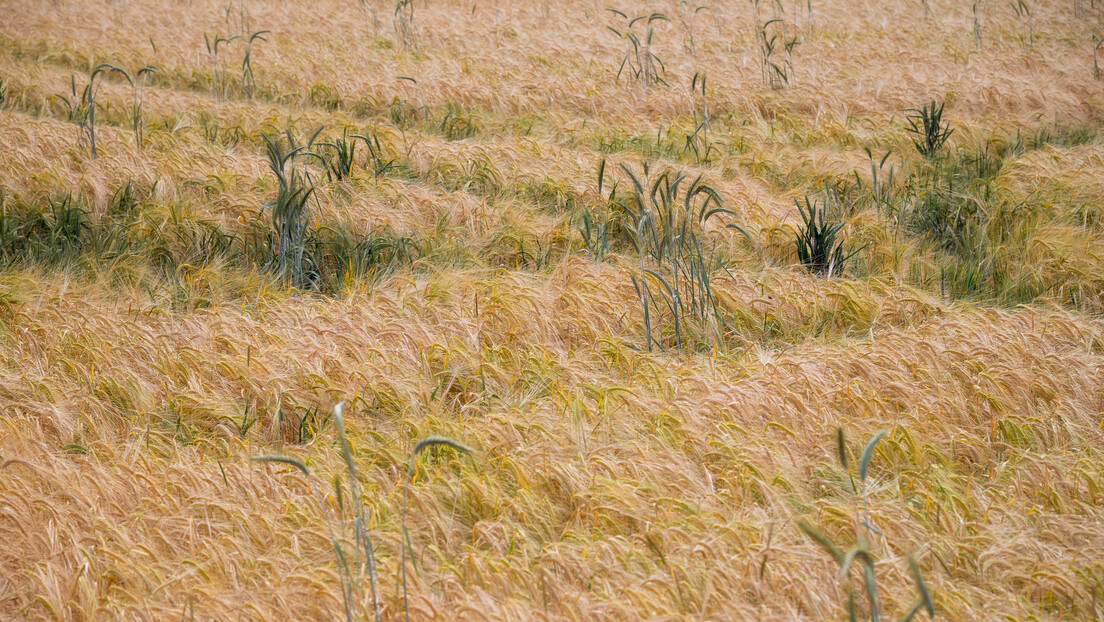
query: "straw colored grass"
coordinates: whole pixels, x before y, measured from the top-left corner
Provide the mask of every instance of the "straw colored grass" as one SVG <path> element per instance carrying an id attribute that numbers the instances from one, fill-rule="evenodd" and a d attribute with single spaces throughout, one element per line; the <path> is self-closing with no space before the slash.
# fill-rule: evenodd
<path id="1" fill-rule="evenodd" d="M 364 20 L 393 6 L 342 0 L 214 2 L 0 0 L 0 223 L 66 198 L 87 217 L 82 249 L 47 262 L 45 251 L 0 262 L 0 620 L 365 619 L 392 620 L 846 619 L 847 584 L 833 558 L 797 526 L 803 521 L 847 551 L 863 544 L 874 558 L 883 619 L 900 619 L 918 600 L 910 556 L 930 589 L 938 620 L 1091 619 L 1104 616 L 1104 211 L 1101 83 L 1093 79 L 1092 26 L 1104 17 L 1098 3 L 1031 3 L 1033 46 L 1008 3 L 987 3 L 981 47 L 973 40 L 970 4 L 891 2 L 814 0 L 811 25 L 802 6 L 790 82 L 778 91 L 763 82 L 751 3 L 719 0 L 695 21 L 689 46 L 680 21 L 655 20 L 651 51 L 664 60 L 666 86 L 615 78 L 625 44 L 606 29 L 615 15 L 589 0 L 536 3 L 417 2 L 416 46 Z M 660 307 L 647 328 L 633 281 L 641 261 L 628 242 L 616 242 L 598 262 L 585 255 L 580 225 L 599 205 L 596 168 L 641 170 L 643 159 L 714 187 L 727 210 L 704 223 L 702 237 L 725 268 L 706 272 L 715 318 L 675 329 Z M 278 182 L 265 163 L 263 135 L 290 132 L 303 141 L 321 125 L 323 138 L 372 133 L 392 168 L 376 172 L 358 147 L 349 175 L 331 176 L 309 155 L 295 162 L 315 187 L 305 213 L 307 226 L 351 241 L 408 239 L 405 259 L 348 270 L 325 292 L 292 289 L 263 265 L 203 245 L 202 231 L 237 245 L 268 222 Z M 839 232 L 858 253 L 831 279 L 802 269 L 794 242 L 802 223 L 793 199 L 823 196 L 825 185 L 840 189 Z M 925 240 L 912 218 L 934 166 L 966 178 L 980 154 L 1000 150 L 999 168 L 961 182 L 951 200 L 979 207 L 959 241 Z M 132 71 L 152 64 L 143 92 L 141 146 L 133 129 L 131 85 L 107 75 L 97 93 L 95 160 L 53 96 L 102 61 Z M 873 530 L 857 543 L 853 489 L 835 448 L 840 426 L 854 444 L 886 431 L 874 449 L 861 491 Z M 956 130 L 931 163 L 915 152 L 905 115 L 934 98 Z M 241 85 L 242 41 L 219 48 L 227 70 L 216 101 L 203 34 L 269 33 L 250 50 L 251 81 Z M 680 15 L 678 1 L 614 3 L 625 15 Z M 896 172 L 874 201 L 868 149 Z M 686 137 L 700 127 L 707 101 L 709 155 L 686 152 Z M 250 460 L 268 454 L 300 459 L 313 480 L 286 463 Z M 120 214 L 116 197 L 129 181 L 139 199 Z M 332 541 L 358 556 L 346 572 Z M 464 458 L 426 438 L 474 450 Z M 647 331 L 672 348 L 648 351 Z M 343 402 L 341 434 L 330 414 Z"/>

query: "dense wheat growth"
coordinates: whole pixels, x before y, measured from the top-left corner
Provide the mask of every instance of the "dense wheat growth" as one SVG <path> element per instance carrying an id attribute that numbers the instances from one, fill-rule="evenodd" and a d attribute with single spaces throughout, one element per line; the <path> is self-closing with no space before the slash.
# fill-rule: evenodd
<path id="1" fill-rule="evenodd" d="M 0 0 L 0 620 L 920 620 L 1085 620 L 1104 616 L 1104 84 L 1101 77 L 1102 2 L 655 0 L 508 2 L 465 0 Z"/>

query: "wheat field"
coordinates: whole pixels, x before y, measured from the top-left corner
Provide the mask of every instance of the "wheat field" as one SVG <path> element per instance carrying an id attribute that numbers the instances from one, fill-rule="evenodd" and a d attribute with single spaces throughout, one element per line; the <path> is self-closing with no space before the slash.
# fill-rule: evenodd
<path id="1" fill-rule="evenodd" d="M 0 620 L 903 620 L 1080 620 L 1104 618 L 1104 10 L 1093 1 L 594 0 L 0 0 Z M 816 265 L 794 243 L 807 230 L 801 205 L 826 217 L 837 259 Z M 929 101 L 939 103 L 948 135 L 924 155 L 910 128 Z"/>

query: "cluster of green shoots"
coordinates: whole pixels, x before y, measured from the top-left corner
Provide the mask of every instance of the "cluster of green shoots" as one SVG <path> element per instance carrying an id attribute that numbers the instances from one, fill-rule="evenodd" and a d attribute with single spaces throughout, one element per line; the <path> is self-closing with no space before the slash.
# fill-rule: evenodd
<path id="1" fill-rule="evenodd" d="M 761 0 L 752 0 L 755 11 L 756 37 L 760 54 L 762 80 L 776 91 L 794 83 L 794 68 L 792 62 L 792 54 L 799 42 L 796 29 L 788 29 L 781 0 L 771 0 L 773 17 L 765 22 L 760 23 L 759 10 Z"/>
<path id="2" fill-rule="evenodd" d="M 266 30 L 254 32 L 246 39 L 246 51 L 243 57 L 242 66 L 242 85 L 248 99 L 252 100 L 256 84 L 252 64 L 252 46 L 256 40 L 267 41 L 264 36 L 271 31 Z"/>
<path id="3" fill-rule="evenodd" d="M 204 38 L 209 60 L 211 64 L 210 71 L 213 97 L 219 101 L 225 100 L 229 93 L 229 87 L 226 70 L 224 52 L 232 42 L 241 39 L 246 42 L 246 48 L 241 65 L 241 88 L 247 98 L 252 100 L 256 86 L 256 82 L 252 63 L 253 45 L 258 41 L 267 41 L 265 35 L 270 33 L 269 29 L 250 33 L 246 36 L 236 34 L 228 36 L 216 34 L 212 37 L 204 32 Z"/>
<path id="4" fill-rule="evenodd" d="M 845 261 L 852 256 L 841 239 L 846 230 L 839 226 L 858 209 L 870 207 L 896 221 L 884 229 L 895 237 L 896 249 L 917 245 L 934 261 L 933 267 L 911 275 L 926 286 L 936 287 L 943 297 L 989 297 L 1010 304 L 1026 303 L 1062 286 L 1029 277 L 1015 267 L 1017 255 L 1031 229 L 1010 227 L 1010 223 L 1027 223 L 1017 216 L 1038 209 L 1031 197 L 1012 201 L 1000 191 L 1000 173 L 1008 160 L 1047 144 L 1073 145 L 1094 141 L 1098 132 L 1089 128 L 1073 131 L 1041 127 L 1032 135 L 995 136 L 975 145 L 966 144 L 947 149 L 956 132 L 946 117 L 944 103 L 933 101 L 906 111 L 904 129 L 920 157 L 909 161 L 904 153 L 901 180 L 896 179 L 889 152 L 878 156 L 867 148 L 871 174 L 869 183 L 855 174 L 855 183 L 837 181 L 824 188 L 827 196 L 822 204 L 808 199 L 797 207 L 802 220 L 795 239 L 800 261 L 813 273 L 838 275 Z M 1070 305 L 1079 305 L 1076 295 L 1070 294 Z"/>
<path id="5" fill-rule="evenodd" d="M 844 550 L 823 533 L 805 521 L 798 521 L 797 525 L 803 532 L 820 545 L 839 564 L 841 577 L 847 584 L 847 609 L 850 620 L 854 622 L 859 619 L 862 608 L 852 582 L 852 569 L 861 567 L 861 581 L 866 597 L 866 616 L 873 622 L 881 619 L 879 592 L 875 572 L 875 555 L 872 545 L 873 535 L 881 533 L 873 526 L 868 507 L 868 468 L 876 446 L 886 434 L 884 430 L 875 434 L 864 447 L 858 465 L 858 483 L 850 467 L 844 431 L 842 427 L 837 430 L 837 449 L 840 462 L 847 475 L 854 513 L 853 527 L 856 544 L 849 549 Z M 908 555 L 908 561 L 919 595 L 918 600 L 900 621 L 909 622 L 924 610 L 934 619 L 934 606 L 930 592 L 914 559 Z"/>
<path id="6" fill-rule="evenodd" d="M 845 225 L 844 219 L 854 213 L 858 203 L 864 200 L 878 210 L 891 214 L 896 210 L 897 193 L 894 183 L 895 168 L 886 164 L 893 151 L 888 151 L 878 160 L 869 148 L 865 147 L 871 170 L 871 179 L 869 191 L 863 199 L 856 200 L 852 195 L 854 190 L 864 190 L 865 184 L 856 171 L 854 184 L 841 183 L 825 184 L 823 200 L 804 196 L 804 206 L 799 200 L 794 199 L 803 223 L 799 226 L 795 240 L 799 261 L 811 273 L 828 277 L 842 275 L 848 261 L 868 245 L 849 251 L 845 251 L 845 242 L 842 232 Z"/>
<path id="7" fill-rule="evenodd" d="M 914 210 L 914 218 L 925 233 L 947 246 L 959 244 L 957 239 L 962 236 L 969 222 L 969 212 L 962 210 L 949 210 L 950 202 L 945 199 L 954 195 L 954 175 L 948 174 L 946 179 L 947 187 L 945 193 L 939 191 L 937 167 L 943 148 L 955 130 L 943 116 L 945 104 L 933 101 L 923 107 L 906 110 L 908 124 L 905 129 L 911 136 L 916 150 L 930 166 L 927 170 L 930 174 L 922 182 L 929 187 L 919 208 Z M 983 172 L 979 172 L 978 179 L 987 175 Z"/>
<path id="8" fill-rule="evenodd" d="M 597 178 L 598 201 L 596 218 L 591 216 L 589 211 L 583 212 L 583 225 L 580 231 L 587 253 L 596 261 L 603 261 L 610 248 L 610 240 L 608 228 L 609 209 L 604 205 L 616 201 L 616 186 L 612 189 L 608 198 L 603 197 L 603 184 L 605 176 L 606 161 L 604 158 L 599 165 Z"/>
<path id="9" fill-rule="evenodd" d="M 1033 20 L 1032 12 L 1026 0 L 1014 0 L 1009 3 L 1016 16 L 1021 28 L 1021 42 L 1024 47 L 1033 48 L 1034 43 Z"/>
<path id="10" fill-rule="evenodd" d="M 674 346 L 681 352 L 687 329 L 712 323 L 714 330 L 725 323 L 717 311 L 710 278 L 724 266 L 712 248 L 707 248 L 704 225 L 712 217 L 725 214 L 735 217 L 735 212 L 723 206 L 720 194 L 699 176 L 692 180 L 681 171 L 666 170 L 654 176 L 650 164 L 644 163 L 641 175 L 621 163 L 620 168 L 630 183 L 630 193 L 618 199 L 616 184 L 607 198 L 601 195 L 607 165 L 604 159 L 598 170 L 599 200 L 597 219 L 584 214 L 583 239 L 589 253 L 598 260 L 605 256 L 614 237 L 631 245 L 638 258 L 638 272 L 631 277 L 641 305 L 647 348 L 664 348 L 664 342 L 673 337 Z M 737 224 L 725 225 L 747 235 Z M 661 318 L 669 319 L 666 331 Z"/>
<path id="11" fill-rule="evenodd" d="M 947 122 L 943 121 L 943 114 L 945 103 L 938 103 L 932 99 L 930 103 L 918 109 L 908 109 L 906 132 L 912 135 L 914 145 L 919 153 L 926 159 L 931 159 L 935 157 L 954 131 Z"/>
<path id="12" fill-rule="evenodd" d="M 803 224 L 799 229 L 795 242 L 800 263 L 815 274 L 831 277 L 842 273 L 847 261 L 864 249 L 865 245 L 848 253 L 844 249 L 845 240 L 839 234 L 846 222 L 834 222 L 829 212 L 830 201 L 827 197 L 823 203 L 815 199 L 811 200 L 806 195 L 804 207 L 798 199 L 794 199 L 802 218 Z"/>
<path id="13" fill-rule="evenodd" d="M 404 49 L 408 49 L 416 53 L 417 51 L 417 31 L 415 21 L 415 0 L 396 0 L 393 17 L 394 25 L 398 38 Z"/>
<path id="14" fill-rule="evenodd" d="M 679 5 L 679 17 L 683 33 L 683 46 L 690 51 L 692 55 L 696 55 L 696 46 L 694 36 L 695 23 L 699 12 L 710 10 L 710 6 L 703 4 L 699 4 L 695 1 L 689 0 L 680 0 Z"/>
<path id="15" fill-rule="evenodd" d="M 625 42 L 625 53 L 621 61 L 617 74 L 618 80 L 627 69 L 630 76 L 644 86 L 650 86 L 654 84 L 667 84 L 665 80 L 666 70 L 662 61 L 652 50 L 655 23 L 661 21 L 671 21 L 665 14 L 659 13 L 629 17 L 626 13 L 614 8 L 608 8 L 605 10 L 623 19 L 623 24 L 619 27 L 607 26 L 607 28 Z M 645 28 L 642 36 L 635 29 L 640 24 Z"/>
<path id="16" fill-rule="evenodd" d="M 295 157 L 310 154 L 310 149 L 322 128 L 318 128 L 305 145 L 298 145 L 289 130 L 287 134 L 287 149 L 278 136 L 264 135 L 268 164 L 278 181 L 278 191 L 275 199 L 264 204 L 264 208 L 271 208 L 271 217 L 274 240 L 273 246 L 274 254 L 269 268 L 295 288 L 317 287 L 317 273 L 305 252 L 309 223 L 308 202 L 315 189 L 308 173 L 301 170 L 295 164 Z"/>
<path id="17" fill-rule="evenodd" d="M 224 58 L 220 53 L 220 47 L 225 48 L 232 42 L 240 37 L 240 35 L 233 35 L 226 37 L 216 33 L 213 38 L 204 33 L 204 39 L 209 61 L 211 65 L 210 71 L 213 97 L 218 101 L 225 99 L 227 92 L 227 84 Z"/>
<path id="18" fill-rule="evenodd" d="M 350 134 L 346 126 L 341 136 L 330 141 L 317 143 L 319 147 L 325 149 L 320 155 L 328 180 L 341 181 L 351 177 L 356 167 L 356 145 L 358 140 L 364 144 L 368 152 L 363 165 L 378 179 L 389 171 L 398 167 L 395 158 L 385 159 L 384 150 L 380 142 L 378 132 L 370 131 L 363 134 Z"/>
<path id="19" fill-rule="evenodd" d="M 71 196 L 41 205 L 0 206 L 0 263 L 23 262 L 53 264 L 86 255 L 97 261 L 120 253 L 140 252 L 171 280 L 178 265 L 205 265 L 216 258 L 247 269 L 257 268 L 273 274 L 292 287 L 324 291 L 336 290 L 344 280 L 357 275 L 376 275 L 410 259 L 418 248 L 413 238 L 382 235 L 357 235 L 338 223 L 318 224 L 312 221 L 309 202 L 316 189 L 309 169 L 299 165 L 301 160 L 314 161 L 329 182 L 344 182 L 360 167 L 378 179 L 400 166 L 376 130 L 353 134 L 348 128 L 330 141 L 318 141 L 321 127 L 302 145 L 288 132 L 285 137 L 264 135 L 267 161 L 278 182 L 276 196 L 261 208 L 269 211 L 269 227 L 258 227 L 255 221 L 246 231 L 230 232 L 212 223 L 174 222 L 172 236 L 149 236 L 131 220 L 115 218 L 130 215 L 135 210 L 111 207 L 101 219 Z M 74 76 L 69 95 L 56 95 L 78 129 L 78 145 L 86 144 L 93 159 L 101 152 L 96 121 L 100 108 L 97 96 L 107 75 L 118 74 L 134 87 L 128 116 L 139 150 L 144 147 L 143 92 L 149 77 L 157 71 L 150 65 L 132 73 L 107 62 L 94 67 L 84 88 L 79 91 Z M 219 130 L 213 119 L 200 115 L 209 142 Z M 129 180 L 121 193 L 124 198 L 133 196 Z M 363 143 L 365 156 L 357 156 L 357 141 Z"/>
<path id="20" fill-rule="evenodd" d="M 398 166 L 393 158 L 387 159 L 377 132 L 372 131 L 352 135 L 346 127 L 340 136 L 328 141 L 317 141 L 324 128 L 320 126 L 302 145 L 297 141 L 289 130 L 286 134 L 286 146 L 279 136 L 264 135 L 268 163 L 277 180 L 278 185 L 276 198 L 264 204 L 264 208 L 270 208 L 272 233 L 268 246 L 271 250 L 271 258 L 265 267 L 295 288 L 320 289 L 320 268 L 307 249 L 316 243 L 315 228 L 310 225 L 309 200 L 316 190 L 309 171 L 297 165 L 298 160 L 306 158 L 319 164 L 328 181 L 344 182 L 353 175 L 357 165 L 356 142 L 361 140 L 367 149 L 367 156 L 363 160 L 363 167 L 374 175 L 377 179 Z M 371 256 L 378 249 L 370 246 L 364 250 Z"/>
<path id="21" fill-rule="evenodd" d="M 131 116 L 132 127 L 134 131 L 137 148 L 142 151 L 144 145 L 144 125 L 142 122 L 142 113 L 144 97 L 144 93 L 147 77 L 157 72 L 157 69 L 152 66 L 145 66 L 135 72 L 134 80 L 137 82 L 131 81 L 134 88 L 133 92 Z"/>
<path id="22" fill-rule="evenodd" d="M 691 83 L 691 107 L 694 125 L 693 132 L 686 137 L 685 153 L 692 151 L 696 160 L 700 163 L 708 162 L 712 151 L 717 148 L 709 142 L 709 124 L 710 116 L 707 107 L 707 97 L 706 76 L 704 72 L 696 72 L 693 77 Z"/>
<path id="23" fill-rule="evenodd" d="M 359 0 L 360 7 L 366 14 L 368 23 L 370 23 L 372 29 L 370 33 L 373 39 L 379 39 L 381 24 L 379 17 L 379 13 L 374 0 Z"/>
<path id="24" fill-rule="evenodd" d="M 374 619 L 380 621 L 380 613 L 375 562 L 375 550 L 364 514 L 364 502 L 353 454 L 346 437 L 342 402 L 333 408 L 333 418 L 338 444 L 347 469 L 347 480 L 353 506 L 352 545 L 348 543 L 348 525 L 344 520 L 335 521 L 315 479 L 304 461 L 285 455 L 265 455 L 253 457 L 252 460 L 285 464 L 298 469 L 308 480 L 311 490 L 321 506 L 336 559 L 339 578 L 342 584 L 342 593 L 346 622 L 351 622 L 358 617 L 355 603 L 359 600 L 363 578 L 368 576 Z M 413 560 L 413 552 L 406 522 L 407 499 L 417 458 L 423 451 L 432 447 L 448 447 L 462 453 L 472 453 L 472 449 L 450 438 L 432 436 L 420 440 L 414 447 L 409 460 L 403 491 L 401 554 L 400 571 L 405 618 L 409 621 L 408 587 L 406 567 L 408 553 Z M 335 495 L 340 510 L 343 514 L 345 503 L 339 477 L 334 477 Z"/>
<path id="25" fill-rule="evenodd" d="M 185 208 L 170 204 L 165 215 L 155 215 L 146 210 L 152 203 L 152 188 L 139 188 L 129 180 L 115 191 L 105 210 L 89 206 L 82 196 L 68 194 L 38 202 L 0 194 L 0 266 L 60 266 L 96 271 L 117 265 L 120 260 L 143 263 L 160 278 L 146 283 L 165 287 L 175 308 L 185 309 L 206 303 L 202 292 L 189 293 L 190 279 L 196 268 L 218 265 L 221 270 L 265 271 L 280 279 L 286 276 L 278 272 L 279 242 L 271 223 L 262 217 L 246 222 L 246 229 L 229 229 L 218 221 L 198 217 Z M 352 278 L 376 278 L 412 260 L 421 251 L 413 236 L 396 236 L 387 231 L 359 232 L 339 222 L 331 221 L 321 224 L 308 223 L 301 247 L 302 257 L 307 286 L 323 294 L 340 293 Z M 316 411 L 292 411 L 293 437 L 302 442 L 322 418 Z"/>
<path id="26" fill-rule="evenodd" d="M 32 258 L 42 263 L 60 263 L 79 253 L 84 242 L 83 234 L 89 229 L 87 215 L 70 194 L 60 199 L 47 201 L 48 208 L 35 210 L 6 205 L 3 196 L 0 196 L 0 264 L 8 265 L 17 261 L 27 261 Z"/>
<path id="27" fill-rule="evenodd" d="M 972 22 L 972 32 L 976 45 L 980 48 L 982 45 L 982 23 L 984 4 L 984 0 L 974 0 L 971 6 Z"/>
<path id="28" fill-rule="evenodd" d="M 133 77 L 125 70 L 109 63 L 99 63 L 89 73 L 88 82 L 78 95 L 75 76 L 71 76 L 71 89 L 69 95 L 61 94 L 53 96 L 67 107 L 68 119 L 78 127 L 78 143 L 88 144 L 92 159 L 98 155 L 95 129 L 97 103 L 96 98 L 104 80 L 111 74 L 121 75 L 133 88 L 132 107 L 130 113 L 132 127 L 135 133 L 137 147 L 142 150 L 144 134 L 142 120 L 142 108 L 145 83 L 148 76 L 157 72 L 154 66 L 145 66 L 137 70 Z"/>
<path id="29" fill-rule="evenodd" d="M 237 12 L 234 11 L 234 3 L 230 2 L 224 9 L 224 22 L 226 26 L 232 30 L 238 31 L 243 38 L 247 38 L 250 31 L 251 33 L 252 16 L 247 4 L 248 0 L 238 0 Z"/>
<path id="30" fill-rule="evenodd" d="M 864 147 L 870 165 L 871 175 L 871 185 L 870 189 L 874 206 L 891 214 L 895 211 L 895 167 L 891 164 L 886 172 L 887 162 L 892 154 L 892 150 L 887 150 L 880 159 L 875 158 L 873 151 L 868 147 Z M 857 186 L 862 187 L 863 183 L 856 174 Z M 841 202 L 837 200 L 837 205 Z"/>
<path id="31" fill-rule="evenodd" d="M 825 200 L 821 202 L 806 196 L 804 205 L 795 199 L 802 221 L 795 240 L 800 263 L 815 274 L 830 276 L 841 274 L 846 262 L 866 246 L 849 252 L 844 250 L 845 245 L 841 233 L 845 224 L 840 218 L 842 208 L 838 190 L 826 188 Z M 917 152 L 928 162 L 936 158 L 954 131 L 943 118 L 944 104 L 933 101 L 917 109 L 908 109 L 906 132 L 910 134 Z M 890 166 L 887 174 L 885 170 L 891 151 L 887 151 L 879 160 L 870 149 L 866 148 L 871 170 L 870 200 L 874 206 L 891 214 L 901 215 L 898 198 L 894 193 L 894 168 Z M 864 185 L 856 173 L 857 188 Z"/>

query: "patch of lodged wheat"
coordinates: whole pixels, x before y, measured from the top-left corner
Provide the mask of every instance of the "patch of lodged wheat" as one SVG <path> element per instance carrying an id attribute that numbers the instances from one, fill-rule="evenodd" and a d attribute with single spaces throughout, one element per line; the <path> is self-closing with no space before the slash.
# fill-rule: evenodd
<path id="1" fill-rule="evenodd" d="M 998 612 L 1014 617 L 1045 605 L 1075 616 L 1090 615 L 1102 554 L 1097 508 L 1104 480 L 1098 453 L 1102 325 L 1055 310 L 998 311 L 940 304 L 914 292 L 879 289 L 820 291 L 842 329 L 832 341 L 807 338 L 794 296 L 814 283 L 730 284 L 731 305 L 747 314 L 767 313 L 774 335 L 738 354 L 711 354 L 679 362 L 626 347 L 633 321 L 610 312 L 633 307 L 631 283 L 606 267 L 572 260 L 540 280 L 519 272 L 488 280 L 474 273 L 395 281 L 373 292 L 331 301 L 293 300 L 273 294 L 180 317 L 152 304 L 122 303 L 84 283 L 27 276 L 5 280 L 11 322 L 5 324 L 4 443 L 4 609 L 29 615 L 164 617 L 192 607 L 202 616 L 313 616 L 340 608 L 341 591 L 316 500 L 295 474 L 254 467 L 246 459 L 262 446 L 294 440 L 288 421 L 297 405 L 352 399 L 347 424 L 365 495 L 365 516 L 376 543 L 383 612 L 401 611 L 397 583 L 404 446 L 433 432 L 478 442 L 485 454 L 477 465 L 443 461 L 410 491 L 410 532 L 424 535 L 411 574 L 411 614 L 421 618 L 478 610 L 495 619 L 523 615 L 620 617 L 678 615 L 834 616 L 843 592 L 827 560 L 788 524 L 803 515 L 833 536 L 847 532 L 848 501 L 839 491 L 831 438 L 840 422 L 857 431 L 890 430 L 877 453 L 869 508 L 886 558 L 915 554 L 945 616 L 966 620 Z M 345 465 L 324 427 L 303 448 L 323 482 Z M 883 577 L 887 612 L 911 605 L 910 577 L 904 571 Z M 251 404 L 260 421 L 242 435 L 241 412 Z M 324 501 L 339 513 L 341 504 L 331 491 Z"/>

